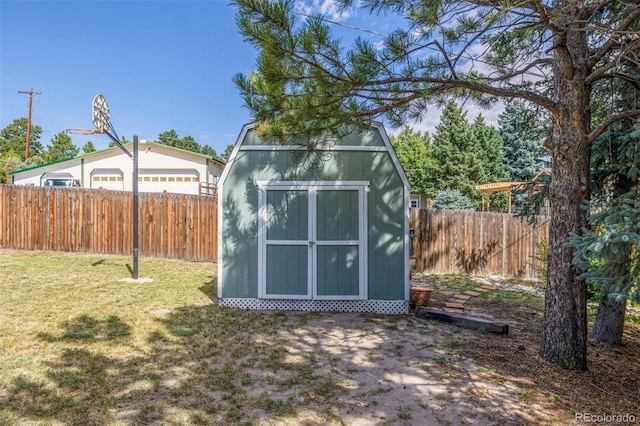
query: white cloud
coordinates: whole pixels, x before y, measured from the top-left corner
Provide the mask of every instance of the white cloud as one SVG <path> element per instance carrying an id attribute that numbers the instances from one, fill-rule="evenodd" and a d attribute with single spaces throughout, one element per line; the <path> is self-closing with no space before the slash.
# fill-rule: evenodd
<path id="1" fill-rule="evenodd" d="M 301 0 L 295 2 L 294 7 L 296 11 L 307 15 L 318 14 L 322 15 L 328 19 L 337 22 L 345 21 L 353 16 L 353 9 L 340 10 L 335 0 L 319 0 L 305 1 Z"/>
<path id="2" fill-rule="evenodd" d="M 503 113 L 505 108 L 505 104 L 499 101 L 489 109 L 482 108 L 475 105 L 464 105 L 458 104 L 466 113 L 466 119 L 471 125 L 478 115 L 482 114 L 487 125 L 493 125 L 497 130 L 499 115 Z M 415 130 L 428 133 L 433 136 L 436 132 L 436 128 L 440 123 L 443 108 L 434 106 L 429 108 L 427 112 L 423 116 L 421 121 L 406 123 L 406 125 Z M 396 135 L 401 132 L 403 125 L 399 128 L 386 128 L 390 134 Z"/>

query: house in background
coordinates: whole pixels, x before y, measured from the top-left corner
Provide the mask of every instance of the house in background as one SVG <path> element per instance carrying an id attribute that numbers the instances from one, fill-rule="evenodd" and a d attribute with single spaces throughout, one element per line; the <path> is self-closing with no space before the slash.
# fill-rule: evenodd
<path id="1" fill-rule="evenodd" d="M 190 194 L 211 193 L 211 189 L 215 187 L 224 166 L 224 162 L 216 158 L 160 144 L 141 140 L 139 146 L 138 166 L 139 170 L 138 183 L 140 192 L 161 192 Z M 104 150 L 95 152 L 10 173 L 12 183 L 16 185 L 51 186 L 79 186 L 86 188 L 100 188 L 109 190 L 132 191 L 133 162 L 118 146 Z M 131 152 L 133 145 L 129 144 L 124 147 Z"/>
<path id="2" fill-rule="evenodd" d="M 419 209 L 426 208 L 431 208 L 431 200 L 423 193 L 415 191 L 411 191 L 410 198 L 410 208 L 415 208 Z"/>
<path id="3" fill-rule="evenodd" d="M 375 124 L 363 132 L 354 131 L 341 138 L 323 138 L 316 141 L 300 140 L 284 145 L 260 139 L 253 124 L 244 127 L 220 179 L 218 243 L 218 299 L 221 306 L 242 308 L 393 313 L 408 313 L 409 286 L 409 183 L 381 124 Z"/>

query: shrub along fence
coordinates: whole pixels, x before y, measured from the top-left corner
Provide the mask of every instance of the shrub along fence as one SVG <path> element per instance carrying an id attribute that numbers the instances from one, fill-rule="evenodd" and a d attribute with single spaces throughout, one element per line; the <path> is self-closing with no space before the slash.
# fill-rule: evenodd
<path id="1" fill-rule="evenodd" d="M 132 192 L 89 189 L 28 187 L 9 185 L 0 185 L 0 247 L 19 249 L 124 254 L 133 253 Z M 202 261 L 217 261 L 217 201 L 216 197 L 162 193 L 140 193 L 139 198 L 139 254 L 145 256 Z"/>
<path id="2" fill-rule="evenodd" d="M 446 273 L 495 274 L 507 277 L 527 279 L 536 279 L 536 269 L 540 266 L 538 250 L 542 242 L 548 240 L 549 230 L 549 216 L 536 216 L 536 225 L 530 225 L 526 219 L 507 214 L 429 209 L 412 209 L 410 213 L 410 226 L 414 231 L 414 235 L 411 239 L 411 268 L 427 274 Z"/>

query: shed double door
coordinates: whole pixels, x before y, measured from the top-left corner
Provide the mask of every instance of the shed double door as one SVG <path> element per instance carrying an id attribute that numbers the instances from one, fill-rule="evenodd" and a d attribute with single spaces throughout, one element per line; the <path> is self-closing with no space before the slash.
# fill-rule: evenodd
<path id="1" fill-rule="evenodd" d="M 259 279 L 259 298 L 350 300 L 366 298 L 366 189 L 368 182 L 305 185 L 288 183 L 268 182 L 259 184 Z"/>

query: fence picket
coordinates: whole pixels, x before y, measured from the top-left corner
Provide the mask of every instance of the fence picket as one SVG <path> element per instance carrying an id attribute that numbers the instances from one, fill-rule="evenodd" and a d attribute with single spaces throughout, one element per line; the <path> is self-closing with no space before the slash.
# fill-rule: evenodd
<path id="1" fill-rule="evenodd" d="M 452 211 L 432 209 L 412 209 L 410 213 L 410 228 L 415 229 L 415 237 L 412 242 L 412 254 L 411 267 L 426 274 L 449 273 L 497 274 L 509 277 L 528 279 L 536 279 L 535 271 L 532 265 L 539 244 L 544 240 L 548 240 L 549 228 L 548 217 L 538 216 L 536 227 L 528 224 L 526 219 L 507 214 L 495 213 Z"/>
<path id="2" fill-rule="evenodd" d="M 130 254 L 133 248 L 132 193 L 99 189 L 25 187 L 10 185 L 0 185 L 0 247 L 17 249 L 70 251 L 119 254 Z M 204 215 L 216 212 L 217 198 L 206 196 L 140 193 L 139 207 L 140 211 L 139 241 L 140 255 L 165 258 L 178 258 L 197 261 L 217 261 L 217 244 L 196 244 L 201 241 L 211 241 L 217 233 L 216 225 L 217 217 L 212 218 L 192 217 L 196 211 Z"/>

